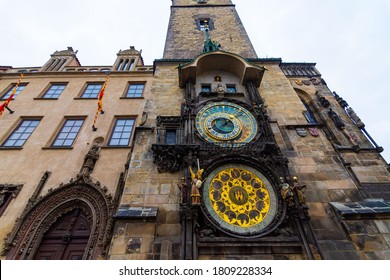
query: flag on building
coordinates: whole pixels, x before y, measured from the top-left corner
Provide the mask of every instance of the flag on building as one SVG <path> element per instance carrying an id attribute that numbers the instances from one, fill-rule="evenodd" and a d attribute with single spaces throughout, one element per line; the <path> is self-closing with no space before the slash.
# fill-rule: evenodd
<path id="1" fill-rule="evenodd" d="M 9 110 L 8 107 L 9 104 L 12 100 L 25 74 L 21 73 L 20 77 L 17 83 L 14 87 L 10 95 L 4 103 L 0 105 L 0 116 L 1 116 L 6 108 Z"/>
<path id="2" fill-rule="evenodd" d="M 110 73 L 108 73 L 106 79 L 99 92 L 98 97 L 98 107 L 95 116 L 93 126 L 93 130 L 96 131 L 97 129 L 95 125 L 96 125 L 97 118 L 99 114 L 99 112 L 102 114 L 104 114 L 103 107 L 103 99 L 106 86 L 107 85 Z"/>

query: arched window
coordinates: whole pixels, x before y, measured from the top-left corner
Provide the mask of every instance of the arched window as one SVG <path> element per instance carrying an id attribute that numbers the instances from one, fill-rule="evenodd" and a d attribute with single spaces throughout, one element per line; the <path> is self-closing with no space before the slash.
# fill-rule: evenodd
<path id="1" fill-rule="evenodd" d="M 306 109 L 306 111 L 302 113 L 305 115 L 305 116 L 308 122 L 312 124 L 317 122 L 314 115 L 309 106 L 304 99 L 300 98 Z"/>
<path id="2" fill-rule="evenodd" d="M 305 106 L 306 110 L 302 112 L 307 120 L 309 124 L 315 124 L 319 123 L 317 121 L 319 118 L 316 114 L 315 108 L 313 107 L 312 102 L 310 98 L 307 93 L 299 89 L 295 89 L 295 90 L 297 94 L 304 106 Z"/>

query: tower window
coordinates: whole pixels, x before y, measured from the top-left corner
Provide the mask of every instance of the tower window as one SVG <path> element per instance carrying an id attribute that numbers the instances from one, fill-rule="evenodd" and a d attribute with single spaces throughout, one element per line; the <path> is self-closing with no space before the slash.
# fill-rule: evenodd
<path id="1" fill-rule="evenodd" d="M 198 30 L 203 31 L 207 30 L 206 29 L 206 26 L 208 26 L 209 30 L 213 30 L 214 29 L 214 25 L 213 21 L 209 18 L 200 18 L 202 19 L 198 19 L 196 22 L 198 29 Z"/>
<path id="2" fill-rule="evenodd" d="M 206 93 L 211 93 L 211 85 L 209 84 L 203 84 L 201 90 L 201 92 Z"/>
<path id="3" fill-rule="evenodd" d="M 177 144 L 176 143 L 176 129 L 167 129 L 166 132 L 165 139 L 165 143 L 169 145 Z"/>
<path id="4" fill-rule="evenodd" d="M 208 27 L 208 20 L 200 20 L 199 23 L 199 30 L 201 31 L 205 31 L 206 27 L 207 25 Z"/>
<path id="5" fill-rule="evenodd" d="M 303 113 L 305 117 L 310 124 L 314 124 L 317 123 L 313 113 L 310 108 L 310 107 L 306 101 L 301 98 L 300 98 L 306 109 L 307 110 L 303 112 Z"/>
<path id="6" fill-rule="evenodd" d="M 227 91 L 229 93 L 236 93 L 237 92 L 236 87 L 235 85 L 226 85 Z"/>

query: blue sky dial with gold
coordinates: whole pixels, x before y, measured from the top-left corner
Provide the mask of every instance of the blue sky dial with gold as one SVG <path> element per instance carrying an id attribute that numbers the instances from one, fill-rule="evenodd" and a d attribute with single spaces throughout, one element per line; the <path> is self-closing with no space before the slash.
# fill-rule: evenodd
<path id="1" fill-rule="evenodd" d="M 230 102 L 223 101 L 221 102 L 212 102 L 203 107 L 196 115 L 196 127 L 201 137 L 208 142 L 217 143 L 248 143 L 255 138 L 258 130 L 257 122 L 254 116 L 245 108 L 237 104 Z"/>

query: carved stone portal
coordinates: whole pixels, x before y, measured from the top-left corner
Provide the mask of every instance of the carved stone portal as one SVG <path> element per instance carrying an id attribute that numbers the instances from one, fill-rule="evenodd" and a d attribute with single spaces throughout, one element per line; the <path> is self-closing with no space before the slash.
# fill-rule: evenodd
<path id="1" fill-rule="evenodd" d="M 17 220 L 13 230 L 6 239 L 2 253 L 8 259 L 30 259 L 34 258 L 44 236 L 60 218 L 76 209 L 80 209 L 83 213 L 91 226 L 91 231 L 82 259 L 96 259 L 104 256 L 111 237 L 112 227 L 111 218 L 114 212 L 114 205 L 111 195 L 107 193 L 107 188 L 102 186 L 98 181 L 94 181 L 90 178 L 86 176 L 79 176 L 74 180 L 72 179 L 69 183 L 62 185 L 51 191 L 43 197 L 38 198 L 32 206 L 25 209 L 21 216 L 21 218 Z"/>

